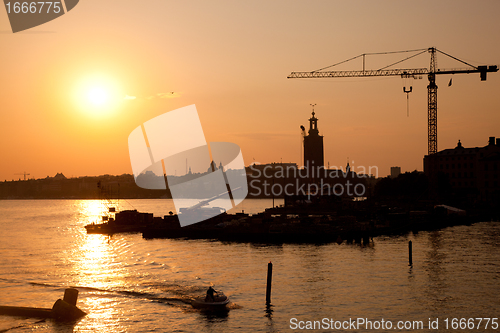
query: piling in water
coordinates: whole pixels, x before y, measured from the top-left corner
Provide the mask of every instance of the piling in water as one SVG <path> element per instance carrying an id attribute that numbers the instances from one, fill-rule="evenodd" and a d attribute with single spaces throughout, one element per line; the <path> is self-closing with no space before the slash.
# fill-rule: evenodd
<path id="1" fill-rule="evenodd" d="M 270 304 L 271 302 L 271 294 L 272 276 L 272 269 L 273 265 L 272 262 L 269 262 L 268 265 L 267 278 L 266 297 L 266 304 Z"/>
<path id="2" fill-rule="evenodd" d="M 409 266 L 412 266 L 412 241 L 410 240 L 408 244 L 409 256 Z"/>

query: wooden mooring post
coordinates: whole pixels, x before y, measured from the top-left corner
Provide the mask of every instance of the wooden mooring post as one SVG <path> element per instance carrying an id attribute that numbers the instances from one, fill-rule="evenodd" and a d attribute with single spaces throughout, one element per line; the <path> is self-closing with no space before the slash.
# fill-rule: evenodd
<path id="1" fill-rule="evenodd" d="M 409 266 L 412 266 L 413 265 L 412 260 L 412 241 L 410 240 L 408 244 L 409 258 Z"/>
<path id="2" fill-rule="evenodd" d="M 268 264 L 267 277 L 266 296 L 266 303 L 268 306 L 271 302 L 271 294 L 272 276 L 272 270 L 273 266 L 272 262 L 269 262 Z"/>

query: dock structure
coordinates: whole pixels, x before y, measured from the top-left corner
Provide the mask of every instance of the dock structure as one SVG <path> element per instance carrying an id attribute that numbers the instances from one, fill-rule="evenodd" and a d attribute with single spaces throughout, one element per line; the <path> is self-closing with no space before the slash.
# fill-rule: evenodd
<path id="1" fill-rule="evenodd" d="M 383 205 L 374 208 L 368 203 L 352 201 L 347 202 L 339 201 L 336 205 L 322 201 L 307 203 L 296 199 L 289 205 L 270 208 L 256 214 L 224 212 L 200 222 L 182 227 L 178 215 L 173 213 L 160 217 L 155 217 L 151 214 L 134 211 L 128 219 L 118 218 L 112 223 L 86 225 L 87 233 L 111 234 L 123 232 L 141 232 L 144 239 L 162 238 L 215 239 L 226 241 L 268 243 L 326 243 L 335 242 L 339 245 L 343 243 L 369 246 L 375 236 L 385 235 L 404 234 L 412 231 L 433 230 L 455 225 L 471 223 L 483 219 L 479 216 L 469 216 L 464 210 L 452 209 L 442 205 L 430 205 L 420 210 L 393 208 Z"/>

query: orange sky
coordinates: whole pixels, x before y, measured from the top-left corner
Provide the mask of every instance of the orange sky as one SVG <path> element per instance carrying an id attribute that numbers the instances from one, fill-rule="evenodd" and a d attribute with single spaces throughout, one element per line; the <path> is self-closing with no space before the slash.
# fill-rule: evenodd
<path id="1" fill-rule="evenodd" d="M 252 162 L 301 162 L 300 124 L 306 125 L 314 102 L 320 132 L 325 138 L 325 163 L 344 167 L 349 156 L 355 167 L 378 166 L 380 176 L 387 176 L 391 166 L 400 166 L 403 171 L 422 170 L 422 158 L 427 152 L 427 78 L 415 81 L 410 96 L 410 114 L 408 118 L 402 79 L 398 77 L 298 80 L 286 79 L 291 71 L 312 71 L 363 53 L 435 47 L 475 65 L 500 65 L 500 46 L 498 41 L 500 1 L 482 1 L 479 6 L 468 1 L 421 1 L 413 3 L 398 1 L 192 1 L 84 0 L 63 17 L 23 32 L 12 34 L 5 8 L 0 9 L 0 180 L 19 179 L 16 173 L 29 172 L 31 178 L 41 178 L 61 172 L 68 177 L 75 176 L 132 173 L 126 140 L 133 129 L 153 117 L 186 105 L 196 104 L 207 141 L 229 141 L 240 145 L 246 165 Z M 491 73 L 486 82 L 481 82 L 478 74 L 454 75 L 452 87 L 447 86 L 450 76 L 438 77 L 438 150 L 454 147 L 459 138 L 465 147 L 486 145 L 489 136 L 500 137 L 500 73 Z M 101 85 L 110 99 L 106 107 L 95 107 L 85 98 L 88 90 Z M 367 67 L 375 69 L 391 62 L 394 58 L 377 56 L 367 59 Z M 429 55 L 425 54 L 401 67 L 428 67 Z M 464 67 L 438 54 L 438 67 Z M 339 68 L 346 70 L 362 69 L 359 60 Z"/>

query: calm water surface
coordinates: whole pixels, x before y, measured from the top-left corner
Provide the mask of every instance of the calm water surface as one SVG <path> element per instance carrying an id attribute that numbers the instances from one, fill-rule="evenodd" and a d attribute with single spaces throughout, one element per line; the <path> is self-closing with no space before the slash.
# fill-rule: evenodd
<path id="1" fill-rule="evenodd" d="M 500 318 L 500 222 L 490 222 L 395 237 L 376 237 L 370 246 L 326 244 L 319 245 L 293 244 L 274 245 L 239 243 L 224 243 L 206 240 L 143 240 L 140 234 L 115 235 L 111 237 L 85 234 L 84 225 L 97 220 L 102 208 L 98 200 L 21 200 L 17 201 L 0 201 L 0 305 L 51 307 L 55 300 L 62 298 L 65 288 L 72 286 L 80 290 L 78 306 L 89 314 L 76 323 L 63 324 L 50 321 L 0 316 L 0 331 L 17 332 L 270 332 L 299 331 L 290 329 L 290 318 L 304 321 L 328 319 L 341 320 L 364 318 L 374 321 L 424 321 L 426 332 L 429 319 L 440 318 L 439 332 L 458 332 L 444 327 L 444 318 Z M 225 315 L 211 315 L 192 309 L 188 300 L 204 294 L 209 284 L 222 291 L 231 298 L 230 311 Z M 133 200 L 120 202 L 124 209 L 135 208 L 161 217 L 174 208 L 169 200 Z M 270 260 L 274 263 L 272 307 L 266 310 L 265 297 L 267 264 Z M 272 200 L 245 200 L 239 208 L 251 213 L 272 205 Z M 408 240 L 413 242 L 413 267 L 408 266 Z M 484 330 L 484 325 L 473 332 L 500 332 L 500 328 Z"/>

